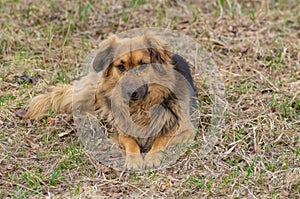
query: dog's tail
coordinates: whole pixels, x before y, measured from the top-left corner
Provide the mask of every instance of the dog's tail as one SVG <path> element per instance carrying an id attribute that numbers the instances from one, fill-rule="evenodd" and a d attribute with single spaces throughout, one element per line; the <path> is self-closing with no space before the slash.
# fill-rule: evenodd
<path id="1" fill-rule="evenodd" d="M 58 85 L 54 87 L 47 93 L 39 95 L 33 98 L 29 103 L 27 112 L 24 117 L 26 119 L 39 119 L 51 112 L 58 113 L 70 113 L 72 112 L 73 90 L 74 86 L 71 84 L 66 85 L 62 84 L 63 85 Z"/>
<path id="2" fill-rule="evenodd" d="M 27 112 L 23 118 L 26 119 L 40 119 L 49 113 L 62 113 L 71 114 L 74 110 L 79 111 L 90 112 L 94 111 L 97 107 L 101 106 L 101 100 L 96 100 L 95 92 L 98 87 L 99 74 L 95 73 L 90 74 L 82 77 L 75 81 L 70 84 L 61 84 L 54 87 L 47 93 L 39 95 L 33 98 L 29 103 L 27 107 Z M 99 106 L 96 106 L 96 101 L 98 102 Z"/>

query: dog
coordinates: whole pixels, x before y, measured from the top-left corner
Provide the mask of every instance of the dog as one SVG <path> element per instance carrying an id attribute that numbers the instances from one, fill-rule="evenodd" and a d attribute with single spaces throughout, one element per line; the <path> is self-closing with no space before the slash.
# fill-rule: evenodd
<path id="1" fill-rule="evenodd" d="M 90 73 L 70 84 L 57 85 L 48 92 L 35 97 L 29 102 L 26 114 L 24 118 L 29 119 L 39 119 L 50 112 L 71 114 L 75 110 L 86 113 L 96 111 L 101 118 L 116 128 L 118 135 L 113 139 L 125 153 L 125 167 L 129 169 L 150 168 L 158 168 L 161 164 L 164 151 L 167 147 L 191 140 L 195 137 L 196 131 L 191 121 L 193 106 L 195 102 L 194 85 L 189 65 L 185 59 L 179 55 L 171 52 L 169 44 L 153 32 L 145 32 L 140 36 L 129 38 L 122 38 L 112 35 L 102 42 L 90 65 Z"/>

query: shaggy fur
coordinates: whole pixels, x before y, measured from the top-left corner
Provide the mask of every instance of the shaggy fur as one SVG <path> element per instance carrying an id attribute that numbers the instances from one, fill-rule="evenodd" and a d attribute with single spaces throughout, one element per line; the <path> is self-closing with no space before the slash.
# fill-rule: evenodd
<path id="1" fill-rule="evenodd" d="M 152 33 L 146 33 L 139 37 L 120 39 L 114 35 L 103 41 L 91 65 L 91 71 L 88 75 L 69 85 L 58 85 L 48 92 L 33 98 L 29 105 L 25 118 L 39 119 L 50 111 L 60 113 L 72 113 L 72 111 L 88 112 L 97 111 L 102 118 L 114 126 L 118 132 L 118 136 L 114 139 L 125 152 L 126 158 L 126 167 L 136 169 L 142 167 L 152 168 L 161 165 L 162 152 L 168 146 L 180 143 L 194 138 L 195 130 L 190 121 L 193 99 L 193 82 L 188 64 L 181 56 L 171 53 L 168 43 Z"/>

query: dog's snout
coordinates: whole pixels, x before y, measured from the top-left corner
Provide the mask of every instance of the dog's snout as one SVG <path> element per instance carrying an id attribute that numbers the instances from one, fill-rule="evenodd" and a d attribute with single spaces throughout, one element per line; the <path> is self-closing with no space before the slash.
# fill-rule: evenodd
<path id="1" fill-rule="evenodd" d="M 137 90 L 135 91 L 131 94 L 131 97 L 129 92 L 128 94 L 130 97 L 130 99 L 134 100 L 138 100 L 139 98 L 139 93 Z"/>
<path id="2" fill-rule="evenodd" d="M 125 89 L 124 96 L 125 94 L 124 98 L 125 96 L 128 100 L 132 100 L 135 101 L 143 99 L 147 94 L 148 92 L 148 86 L 147 84 L 143 84 L 142 86 L 137 87 L 133 85 L 128 85 L 128 83 Z"/>
<path id="3" fill-rule="evenodd" d="M 136 89 L 132 92 L 128 92 L 129 99 L 134 101 L 143 99 L 147 94 L 148 92 L 148 86 L 145 84 Z"/>

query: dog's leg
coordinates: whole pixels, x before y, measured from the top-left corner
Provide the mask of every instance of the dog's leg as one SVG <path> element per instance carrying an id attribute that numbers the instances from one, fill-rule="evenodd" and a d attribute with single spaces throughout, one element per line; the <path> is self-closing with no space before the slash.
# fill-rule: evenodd
<path id="1" fill-rule="evenodd" d="M 195 133 L 195 131 L 191 128 L 181 132 L 180 134 L 174 135 L 168 135 L 162 136 L 155 140 L 150 150 L 147 154 L 144 159 L 144 167 L 149 168 L 156 168 L 160 166 L 162 161 L 164 150 L 165 150 L 167 146 L 175 145 L 176 144 L 185 143 L 194 139 Z"/>
<path id="2" fill-rule="evenodd" d="M 143 164 L 143 159 L 140 153 L 140 148 L 136 141 L 132 138 L 128 136 L 123 135 L 119 135 L 119 142 L 122 147 L 124 147 L 126 155 L 125 166 L 129 169 L 141 169 Z"/>

